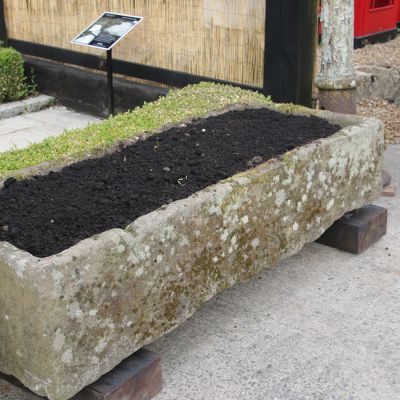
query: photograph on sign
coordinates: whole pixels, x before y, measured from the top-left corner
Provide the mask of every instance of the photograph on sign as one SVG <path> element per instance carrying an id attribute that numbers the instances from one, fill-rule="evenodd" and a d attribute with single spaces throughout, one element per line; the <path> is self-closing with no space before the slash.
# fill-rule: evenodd
<path id="1" fill-rule="evenodd" d="M 118 14 L 106 12 L 90 25 L 81 33 L 72 40 L 70 43 L 109 50 L 120 40 L 134 28 L 143 20 L 143 17 Z"/>

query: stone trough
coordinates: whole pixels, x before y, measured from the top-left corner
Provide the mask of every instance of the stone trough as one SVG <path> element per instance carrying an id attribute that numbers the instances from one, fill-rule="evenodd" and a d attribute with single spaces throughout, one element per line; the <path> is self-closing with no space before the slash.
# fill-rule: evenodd
<path id="1" fill-rule="evenodd" d="M 255 276 L 258 272 L 301 250 L 305 243 L 314 241 L 337 219 L 347 212 L 375 200 L 381 191 L 381 166 L 383 154 L 383 127 L 377 120 L 318 112 L 319 116 L 344 127 L 332 136 L 292 150 L 278 159 L 274 159 L 209 187 L 185 199 L 174 202 L 139 218 L 124 229 L 113 229 L 87 239 L 56 255 L 39 259 L 5 242 L 0 242 L 0 370 L 15 377 L 36 393 L 54 400 L 66 400 L 110 370 L 135 351 L 175 328 L 193 314 L 200 305 L 224 289 Z"/>

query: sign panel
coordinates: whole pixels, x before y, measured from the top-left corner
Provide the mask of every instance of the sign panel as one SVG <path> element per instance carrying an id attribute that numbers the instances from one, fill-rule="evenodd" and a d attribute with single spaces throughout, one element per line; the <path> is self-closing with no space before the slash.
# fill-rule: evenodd
<path id="1" fill-rule="evenodd" d="M 98 48 L 105 50 L 109 50 L 120 40 L 125 36 L 143 20 L 143 17 L 137 16 L 132 16 L 107 12 L 106 12 L 90 25 L 82 32 L 73 39 L 70 43 Z"/>

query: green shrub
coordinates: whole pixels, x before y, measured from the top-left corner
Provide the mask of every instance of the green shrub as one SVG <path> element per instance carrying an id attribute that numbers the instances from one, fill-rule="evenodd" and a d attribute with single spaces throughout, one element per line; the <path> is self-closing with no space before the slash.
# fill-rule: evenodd
<path id="1" fill-rule="evenodd" d="M 23 60 L 21 54 L 12 48 L 4 48 L 0 47 L 0 102 L 17 100 L 28 95 L 30 91 L 28 84 L 26 83 L 26 79 L 24 72 Z"/>

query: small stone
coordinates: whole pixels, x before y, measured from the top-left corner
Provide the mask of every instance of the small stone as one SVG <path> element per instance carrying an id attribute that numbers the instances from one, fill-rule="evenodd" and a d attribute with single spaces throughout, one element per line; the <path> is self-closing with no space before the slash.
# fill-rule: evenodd
<path id="1" fill-rule="evenodd" d="M 251 160 L 247 162 L 247 166 L 252 167 L 254 167 L 259 164 L 262 163 L 263 159 L 261 156 L 254 156 Z"/>

